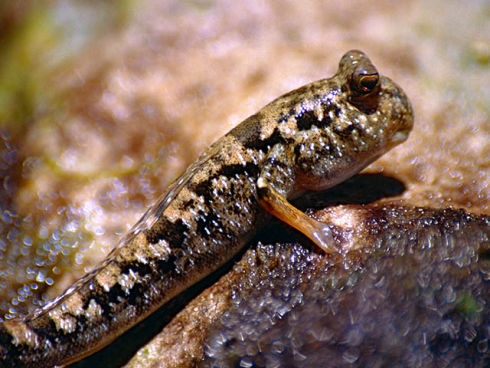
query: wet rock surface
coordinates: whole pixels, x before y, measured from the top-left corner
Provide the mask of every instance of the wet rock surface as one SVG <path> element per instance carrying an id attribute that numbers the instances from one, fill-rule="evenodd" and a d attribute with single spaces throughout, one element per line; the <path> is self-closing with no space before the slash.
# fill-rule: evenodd
<path id="1" fill-rule="evenodd" d="M 247 269 L 232 290 L 231 306 L 208 331 L 203 367 L 446 367 L 487 367 L 490 362 L 489 310 L 487 306 L 490 297 L 489 218 L 473 216 L 462 211 L 387 206 L 368 210 L 363 221 L 367 232 L 376 232 L 376 241 L 373 247 L 349 253 L 347 257 L 325 257 L 296 244 L 258 245 L 253 251 L 249 251 L 237 267 Z"/>

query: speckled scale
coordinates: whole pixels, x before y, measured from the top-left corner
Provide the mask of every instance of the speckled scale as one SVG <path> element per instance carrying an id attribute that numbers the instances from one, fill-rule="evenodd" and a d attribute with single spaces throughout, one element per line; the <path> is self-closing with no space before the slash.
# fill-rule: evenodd
<path id="1" fill-rule="evenodd" d="M 212 145 L 167 191 L 98 267 L 78 281 L 60 296 L 24 318 L 0 323 L 0 367 L 42 367 L 73 362 L 98 350 L 181 292 L 218 268 L 240 250 L 255 233 L 278 205 L 288 205 L 287 199 L 299 196 L 305 189 L 323 189 L 334 185 L 353 175 L 388 150 L 406 139 L 413 123 L 412 109 L 402 90 L 388 78 L 379 76 L 367 57 L 361 51 L 350 51 L 342 57 L 337 74 L 331 78 L 314 82 L 281 96 L 244 121 Z M 274 194 L 274 202 L 264 195 L 264 190 Z M 303 214 L 295 223 L 307 221 Z"/>

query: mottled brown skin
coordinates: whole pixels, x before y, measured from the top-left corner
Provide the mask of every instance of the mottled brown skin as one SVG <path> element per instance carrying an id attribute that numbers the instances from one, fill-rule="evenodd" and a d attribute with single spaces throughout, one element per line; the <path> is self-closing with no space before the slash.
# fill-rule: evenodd
<path id="1" fill-rule="evenodd" d="M 291 206 L 287 200 L 300 195 L 303 191 L 325 189 L 342 181 L 359 171 L 394 146 L 404 141 L 413 125 L 413 115 L 409 101 L 401 89 L 388 78 L 380 76 L 367 57 L 361 51 L 350 51 L 341 58 L 338 73 L 331 78 L 314 82 L 281 96 L 244 121 L 215 143 L 169 188 L 167 192 L 142 218 L 99 267 L 82 278 L 60 296 L 25 318 L 3 322 L 0 326 L 0 367 L 44 367 L 71 363 L 100 349 L 178 294 L 218 268 L 239 251 L 264 223 L 270 213 L 302 231 L 327 252 L 336 250 L 329 227 L 311 219 Z"/>

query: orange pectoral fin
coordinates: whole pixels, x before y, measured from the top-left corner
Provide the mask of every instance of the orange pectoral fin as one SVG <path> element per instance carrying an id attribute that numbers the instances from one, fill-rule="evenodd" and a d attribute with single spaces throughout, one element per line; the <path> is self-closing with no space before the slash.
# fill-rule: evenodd
<path id="1" fill-rule="evenodd" d="M 270 213 L 282 221 L 293 227 L 305 235 L 327 253 L 339 252 L 334 246 L 335 242 L 331 230 L 327 225 L 316 220 L 308 216 L 289 203 L 285 197 L 280 194 L 263 178 L 259 178 L 257 182 L 259 197 L 259 202 L 262 207 Z"/>

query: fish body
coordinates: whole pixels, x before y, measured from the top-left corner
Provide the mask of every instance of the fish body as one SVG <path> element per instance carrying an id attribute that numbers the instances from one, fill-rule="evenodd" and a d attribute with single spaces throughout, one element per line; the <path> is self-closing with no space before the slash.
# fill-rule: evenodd
<path id="1" fill-rule="evenodd" d="M 167 190 L 97 268 L 80 279 L 61 295 L 25 317 L 0 323 L 0 367 L 44 367 L 69 364 L 95 352 L 189 287 L 216 270 L 241 250 L 272 214 L 300 230 L 328 252 L 330 248 L 328 235 L 314 234 L 319 225 L 291 206 L 288 201 L 307 190 L 322 190 L 337 184 L 357 173 L 387 151 L 405 140 L 413 125 L 413 113 L 408 99 L 401 89 L 387 77 L 380 76 L 364 53 L 354 50 L 342 56 L 338 71 L 333 77 L 308 84 L 279 97 L 245 120 L 213 144 Z"/>

